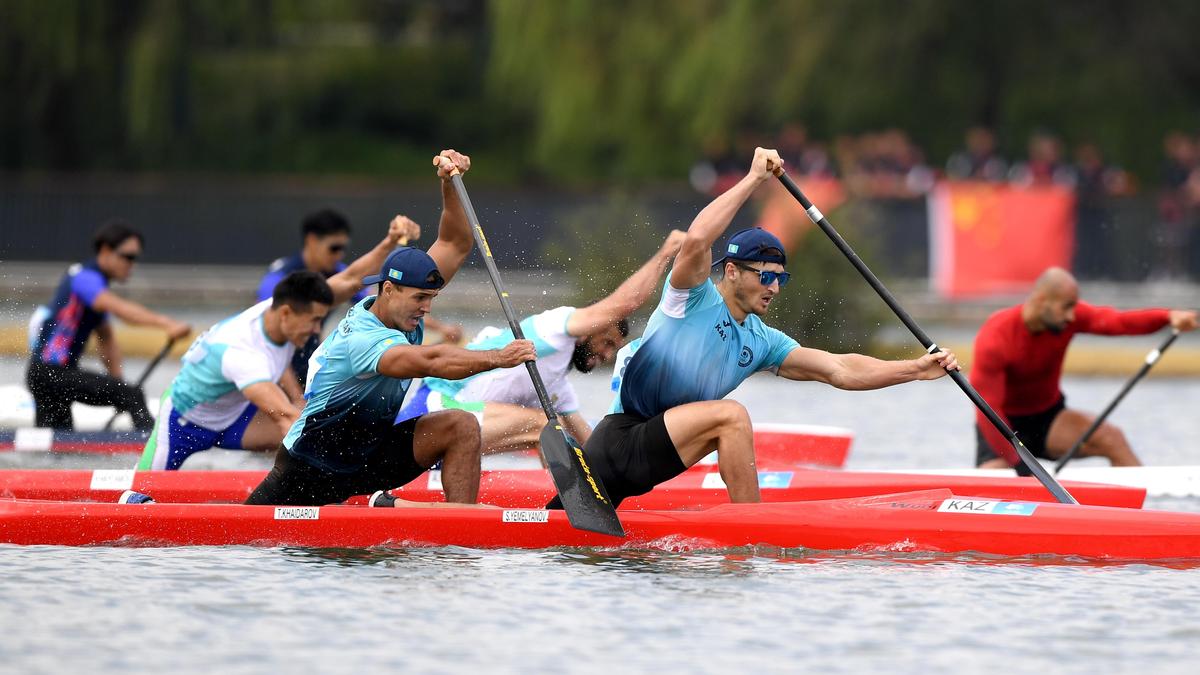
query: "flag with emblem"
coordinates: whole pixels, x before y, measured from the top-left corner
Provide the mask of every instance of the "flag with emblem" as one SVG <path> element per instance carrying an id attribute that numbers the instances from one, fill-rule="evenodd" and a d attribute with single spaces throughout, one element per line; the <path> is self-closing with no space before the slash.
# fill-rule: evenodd
<path id="1" fill-rule="evenodd" d="M 943 297 L 958 298 L 1021 293 L 1027 290 L 1045 268 L 1053 266 L 1070 268 L 1074 233 L 1074 196 L 1070 190 L 1060 187 L 1017 188 L 1002 184 L 944 181 L 932 191 L 928 199 L 928 215 L 930 226 L 930 277 L 933 288 Z"/>

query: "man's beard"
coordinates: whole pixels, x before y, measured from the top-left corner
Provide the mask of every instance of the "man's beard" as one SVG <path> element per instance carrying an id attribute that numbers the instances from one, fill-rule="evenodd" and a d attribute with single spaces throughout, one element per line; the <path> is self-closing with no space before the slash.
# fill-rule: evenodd
<path id="1" fill-rule="evenodd" d="M 581 342 L 577 342 L 574 348 L 571 360 L 571 365 L 577 370 L 582 373 L 587 373 L 594 369 L 594 365 L 591 363 L 594 353 L 590 347 L 590 341 L 586 340 Z"/>

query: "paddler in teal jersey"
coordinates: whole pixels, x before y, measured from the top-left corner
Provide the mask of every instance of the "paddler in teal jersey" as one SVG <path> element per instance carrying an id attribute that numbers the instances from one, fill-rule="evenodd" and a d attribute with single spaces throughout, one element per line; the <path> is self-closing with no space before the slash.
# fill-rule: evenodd
<path id="1" fill-rule="evenodd" d="M 194 342 L 182 359 L 182 367 L 160 404 L 159 416 L 137 468 L 141 470 L 177 470 L 191 455 L 214 447 L 251 450 L 276 450 L 293 423 L 299 418 L 304 401 L 289 364 L 294 364 L 294 353 L 319 333 L 331 307 L 355 296 L 363 287 L 362 278 L 376 271 L 387 257 L 417 226 L 404 215 L 393 218 L 387 236 L 373 249 L 328 279 L 322 274 L 304 269 L 289 273 L 273 286 L 271 297 L 213 326 Z"/>
<path id="2" fill-rule="evenodd" d="M 722 399 L 753 373 L 767 370 L 790 380 L 823 382 L 845 390 L 870 390 L 917 380 L 934 380 L 959 367 L 952 352 L 938 352 L 907 361 L 885 361 L 858 354 L 836 354 L 803 346 L 783 332 L 765 325 L 761 318 L 789 278 L 783 246 L 775 236 L 757 227 L 741 231 L 731 236 L 714 266 L 712 247 L 730 224 L 737 211 L 760 185 L 782 170 L 783 163 L 776 151 L 757 147 L 749 174 L 701 211 L 690 226 L 644 334 L 627 348 L 631 353 L 618 355 L 615 375 L 619 380 L 617 395 L 608 414 L 595 428 L 584 448 L 591 471 L 599 474 L 613 502 L 650 491 L 654 486 L 676 476 L 716 449 L 719 453 L 719 469 L 732 502 L 759 502 L 760 498 L 750 415 L 741 403 Z M 561 508 L 556 498 L 549 508 Z"/>
<path id="3" fill-rule="evenodd" d="M 443 205 L 437 239 L 428 250 L 400 247 L 385 259 L 377 275 L 362 280 L 377 292 L 354 305 L 310 358 L 304 408 L 284 438 L 271 471 L 249 497 L 246 503 L 291 506 L 316 506 L 341 502 L 350 497 L 404 486 L 440 460 L 442 464 L 441 480 L 448 503 L 467 504 L 477 501 L 480 471 L 480 428 L 474 416 L 462 410 L 443 410 L 395 423 L 395 417 L 414 378 L 430 376 L 459 379 L 498 367 L 509 367 L 537 360 L 533 342 L 519 339 L 498 350 L 475 351 L 446 344 L 422 345 L 424 318 L 441 289 L 458 272 L 474 245 L 469 223 L 450 181 L 451 171 L 468 172 L 470 158 L 450 149 L 438 155 Z"/>

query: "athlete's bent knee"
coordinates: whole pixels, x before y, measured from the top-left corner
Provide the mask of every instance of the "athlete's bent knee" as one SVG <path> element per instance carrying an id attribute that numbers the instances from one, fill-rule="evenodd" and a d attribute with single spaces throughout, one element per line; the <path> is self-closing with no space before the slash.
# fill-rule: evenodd
<path id="1" fill-rule="evenodd" d="M 719 416 L 721 426 L 727 430 L 732 431 L 742 431 L 751 429 L 751 421 L 749 413 L 745 406 L 738 402 L 734 401 L 721 401 Z"/>

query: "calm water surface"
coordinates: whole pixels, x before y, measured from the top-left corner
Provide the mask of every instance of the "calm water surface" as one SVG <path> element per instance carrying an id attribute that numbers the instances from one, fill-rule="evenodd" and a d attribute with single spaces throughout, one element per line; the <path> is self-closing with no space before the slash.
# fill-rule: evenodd
<path id="1" fill-rule="evenodd" d="M 1001 561 L 972 557 L 893 557 L 766 551 L 679 554 L 643 551 L 479 551 L 459 548 L 346 550 L 223 548 L 69 548 L 0 546 L 0 672 L 47 673 L 73 669 L 89 672 L 365 672 L 386 669 L 401 672 L 704 672 L 757 671 L 994 673 L 1194 672 L 1200 641 L 1200 570 L 1146 565 L 1096 566 L 1061 559 Z M 967 465 L 973 458 L 970 404 L 949 381 L 913 384 L 880 392 L 851 393 L 759 376 L 735 394 L 759 421 L 834 424 L 857 431 L 850 465 L 858 469 Z M 1148 464 L 1196 464 L 1200 427 L 1193 412 L 1200 385 L 1189 380 L 1148 380 L 1132 393 L 1115 415 Z M 1073 379 L 1065 384 L 1070 405 L 1098 411 L 1122 383 L 1118 379 Z M 599 418 L 608 404 L 606 376 L 578 379 L 586 416 Z M 1151 507 L 1200 510 L 1200 504 L 1178 499 L 1153 501 Z"/>

